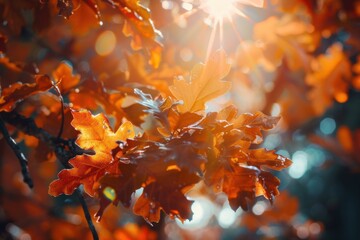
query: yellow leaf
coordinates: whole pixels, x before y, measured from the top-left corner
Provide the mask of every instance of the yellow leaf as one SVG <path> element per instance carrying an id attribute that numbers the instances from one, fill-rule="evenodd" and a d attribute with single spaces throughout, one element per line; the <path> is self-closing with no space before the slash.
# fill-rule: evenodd
<path id="1" fill-rule="evenodd" d="M 183 104 L 178 106 L 178 110 L 181 112 L 197 112 L 205 109 L 205 103 L 210 100 L 215 98 L 227 92 L 231 86 L 231 82 L 219 81 L 228 74 L 231 66 L 226 60 L 226 54 L 222 49 L 213 54 L 205 65 L 199 64 L 194 67 L 191 73 L 190 81 L 186 81 L 182 79 L 175 79 L 173 84 L 170 88 L 171 93 L 179 100 L 183 100 Z"/>

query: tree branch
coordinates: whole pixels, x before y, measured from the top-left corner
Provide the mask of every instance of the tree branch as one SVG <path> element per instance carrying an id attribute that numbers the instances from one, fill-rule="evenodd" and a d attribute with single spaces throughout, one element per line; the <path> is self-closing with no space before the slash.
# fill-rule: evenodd
<path id="1" fill-rule="evenodd" d="M 2 112 L 1 111 L 0 116 L 3 120 L 9 124 L 14 126 L 19 130 L 27 134 L 35 137 L 39 139 L 44 142 L 53 143 L 56 138 L 51 136 L 48 132 L 43 129 L 38 127 L 32 118 L 27 118 L 13 111 L 14 112 Z"/>
<path id="2" fill-rule="evenodd" d="M 91 152 L 83 150 L 79 146 L 75 144 L 75 139 L 66 139 L 58 138 L 53 136 L 45 130 L 38 127 L 32 118 L 27 118 L 15 112 L 1 112 L 0 116 L 4 121 L 13 126 L 17 128 L 17 130 L 21 131 L 29 135 L 33 136 L 46 143 L 52 148 L 62 164 L 67 168 L 69 168 L 68 163 L 69 160 L 77 155 L 80 155 L 86 153 L 91 154 Z"/>
<path id="3" fill-rule="evenodd" d="M 49 144 L 49 145 L 54 151 L 57 157 L 64 168 L 69 169 L 72 167 L 68 162 L 69 160 L 77 155 L 80 155 L 85 153 L 90 154 L 94 154 L 94 152 L 82 149 L 76 144 L 74 139 L 63 139 L 58 137 L 54 137 L 45 130 L 38 127 L 32 118 L 27 118 L 15 112 L 0 112 L 0 125 L 1 131 L 5 130 L 4 136 L 7 140 L 9 137 L 18 149 L 18 147 L 13 139 L 9 135 L 6 129 L 2 119 L 3 119 L 8 123 L 14 126 L 19 130 L 29 135 L 31 135 Z M 76 189 L 75 193 L 77 196 L 83 209 L 87 223 L 92 234 L 94 240 L 98 240 L 99 238 L 93 223 L 87 206 L 83 196 L 79 189 Z M 20 153 L 20 156 L 24 157 L 21 162 L 23 164 L 26 160 L 25 170 L 27 170 L 27 166 L 27 161 L 22 153 L 17 150 L 15 153 Z M 25 176 L 29 176 L 27 171 L 27 175 L 23 173 L 25 182 L 29 180 Z"/>
<path id="4" fill-rule="evenodd" d="M 79 189 L 76 189 L 75 192 L 80 202 L 83 209 L 84 214 L 89 228 L 92 234 L 94 240 L 99 240 L 99 238 L 97 232 L 93 223 L 92 220 L 91 216 L 84 198 L 82 194 Z"/>
<path id="5" fill-rule="evenodd" d="M 31 188 L 33 188 L 33 182 L 31 177 L 30 176 L 28 166 L 28 161 L 25 156 L 21 151 L 15 140 L 11 137 L 6 127 L 4 122 L 0 116 L 0 130 L 9 146 L 10 146 L 17 157 L 19 161 L 21 167 L 21 171 L 23 176 L 23 181 Z"/>

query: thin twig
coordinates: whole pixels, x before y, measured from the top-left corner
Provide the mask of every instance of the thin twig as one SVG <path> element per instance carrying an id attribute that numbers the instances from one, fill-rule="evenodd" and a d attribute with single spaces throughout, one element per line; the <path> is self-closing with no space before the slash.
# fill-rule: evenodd
<path id="1" fill-rule="evenodd" d="M 0 129 L 5 139 L 17 157 L 19 161 L 21 167 L 21 171 L 23 176 L 23 181 L 31 188 L 33 188 L 33 182 L 30 176 L 28 168 L 28 161 L 25 156 L 21 151 L 15 140 L 11 137 L 1 117 L 0 120 Z"/>
<path id="2" fill-rule="evenodd" d="M 52 144 L 56 138 L 52 137 L 48 132 L 43 129 L 38 127 L 35 122 L 32 118 L 27 118 L 15 112 L 0 112 L 0 117 L 6 122 L 11 125 L 15 126 L 17 130 L 19 130 L 27 134 L 35 137 L 42 141 L 47 143 Z"/>
<path id="3" fill-rule="evenodd" d="M 60 129 L 58 133 L 57 138 L 61 138 L 62 132 L 63 134 L 64 124 L 65 115 L 64 112 L 64 101 L 61 93 L 60 90 L 57 85 L 54 84 L 53 86 L 58 95 L 59 99 L 60 99 L 61 107 L 61 118 Z"/>
<path id="4" fill-rule="evenodd" d="M 45 130 L 38 127 L 32 118 L 27 118 L 15 112 L 0 112 L 0 118 L 1 130 L 3 130 L 3 126 L 7 133 L 7 131 L 4 124 L 2 120 L 3 119 L 9 124 L 15 126 L 18 130 L 22 131 L 27 134 L 34 136 L 43 141 L 48 143 L 49 145 L 54 151 L 58 159 L 64 168 L 68 169 L 72 167 L 68 162 L 69 160 L 77 155 L 85 154 L 94 154 L 93 151 L 85 150 L 82 149 L 76 144 L 74 139 L 69 139 L 55 138 Z M 76 188 L 75 193 L 79 199 L 85 215 L 86 219 L 94 240 L 98 240 L 99 238 L 91 218 L 90 214 L 83 196 L 80 191 Z M 6 134 L 3 133 L 5 138 L 6 138 Z M 15 142 L 12 140 L 15 144 L 17 146 Z M 25 176 L 24 179 L 25 182 Z"/>
<path id="5" fill-rule="evenodd" d="M 79 189 L 76 189 L 75 192 L 80 202 L 83 209 L 84 214 L 89 228 L 92 234 L 94 240 L 98 240 L 99 238 L 97 232 L 93 223 L 92 220 L 90 213 L 84 198 Z"/>
<path id="6" fill-rule="evenodd" d="M 75 139 L 67 139 L 57 138 L 53 136 L 45 130 L 38 127 L 32 118 L 28 118 L 21 115 L 15 112 L 0 112 L 0 116 L 3 120 L 9 124 L 14 126 L 18 130 L 23 132 L 29 135 L 33 136 L 46 143 L 54 150 L 58 157 L 67 162 L 69 160 L 77 155 L 80 155 L 86 153 L 91 155 L 91 151 L 85 151 L 75 144 Z M 62 151 L 58 150 L 61 149 Z"/>

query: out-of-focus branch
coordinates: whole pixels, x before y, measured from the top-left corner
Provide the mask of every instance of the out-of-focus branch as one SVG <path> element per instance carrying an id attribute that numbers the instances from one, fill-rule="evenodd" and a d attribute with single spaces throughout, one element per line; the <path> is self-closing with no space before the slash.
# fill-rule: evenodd
<path id="1" fill-rule="evenodd" d="M 43 129 L 39 128 L 36 124 L 33 119 L 29 118 L 27 118 L 15 112 L 2 112 L 1 111 L 0 116 L 3 120 L 4 121 L 11 125 L 15 127 L 19 130 L 27 134 L 35 137 L 44 142 L 49 142 L 49 143 L 53 142 L 55 138 L 54 138 L 47 132 Z"/>
<path id="2" fill-rule="evenodd" d="M 45 130 L 38 127 L 32 118 L 27 118 L 15 112 L 0 112 L 0 127 L 2 132 L 4 136 L 7 140 L 14 150 L 18 157 L 22 157 L 21 160 L 22 168 L 24 177 L 24 181 L 32 188 L 32 182 L 33 181 L 29 182 L 31 179 L 28 173 L 27 165 L 27 161 L 24 155 L 20 152 L 16 143 L 11 137 L 7 131 L 5 127 L 4 121 L 14 126 L 19 130 L 29 135 L 31 135 L 39 139 L 44 142 L 48 143 L 49 145 L 54 151 L 57 157 L 63 166 L 67 169 L 72 168 L 68 162 L 69 160 L 77 155 L 80 155 L 85 153 L 90 154 L 94 153 L 91 151 L 84 150 L 77 146 L 74 139 L 63 139 L 59 137 L 55 137 L 50 134 Z M 98 240 L 99 238 L 93 223 L 87 206 L 84 198 L 80 191 L 78 188 L 75 192 L 79 200 L 82 207 L 90 230 L 92 234 L 94 240 Z M 11 145 L 12 144 L 16 146 Z"/>
<path id="3" fill-rule="evenodd" d="M 23 132 L 29 135 L 33 136 L 46 143 L 53 149 L 56 155 L 64 166 L 67 166 L 69 160 L 77 155 L 80 155 L 88 152 L 82 149 L 76 145 L 74 139 L 66 139 L 58 138 L 53 136 L 45 130 L 38 127 L 32 118 L 28 118 L 21 115 L 15 112 L 1 112 L 0 116 L 3 120 L 9 124 L 14 126 L 18 130 Z"/>
<path id="4" fill-rule="evenodd" d="M 0 130 L 4 137 L 6 141 L 13 151 L 17 157 L 19 161 L 21 167 L 21 171 L 23 176 L 23 181 L 31 188 L 33 188 L 33 182 L 29 172 L 28 165 L 28 161 L 25 156 L 21 151 L 18 145 L 15 140 L 11 137 L 6 127 L 4 122 L 0 116 Z"/>

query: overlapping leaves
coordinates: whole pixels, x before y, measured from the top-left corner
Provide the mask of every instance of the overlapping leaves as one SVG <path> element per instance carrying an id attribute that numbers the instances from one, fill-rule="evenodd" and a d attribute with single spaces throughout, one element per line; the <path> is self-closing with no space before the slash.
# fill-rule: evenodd
<path id="1" fill-rule="evenodd" d="M 59 179 L 50 184 L 49 193 L 54 196 L 60 195 L 61 193 L 70 194 L 82 183 L 86 192 L 91 196 L 95 195 L 94 186 L 98 180 L 107 173 L 116 174 L 119 172 L 118 167 L 118 162 L 113 159 L 111 152 L 117 145 L 116 141 L 123 141 L 128 138 L 134 137 L 134 133 L 132 125 L 130 122 L 126 122 L 120 126 L 118 130 L 114 133 L 110 128 L 107 118 L 102 114 L 93 117 L 90 112 L 83 110 L 85 111 L 73 112 L 73 119 L 72 124 L 76 130 L 80 131 L 80 134 L 76 142 L 79 145 L 85 150 L 90 150 L 95 152 L 95 155 L 86 154 L 77 156 L 69 161 L 69 162 L 74 168 L 62 170 L 59 174 Z"/>
<path id="2" fill-rule="evenodd" d="M 50 78 L 46 75 L 34 75 L 24 70 L 18 66 L 8 60 L 8 59 L 4 57 L 0 59 L 0 69 L 2 73 L 0 85 L 1 86 L 0 103 L 0 111 L 6 111 L 8 112 L 13 110 L 17 103 L 35 94 L 46 91 L 52 87 L 52 82 Z"/>
<path id="3" fill-rule="evenodd" d="M 49 193 L 56 196 L 62 193 L 71 194 L 81 183 L 88 195 L 100 197 L 100 208 L 96 215 L 100 219 L 106 207 L 111 203 L 116 205 L 120 202 L 127 207 L 131 206 L 132 194 L 138 189 L 143 188 L 143 192 L 134 205 L 134 213 L 143 216 L 148 222 L 158 222 L 162 210 L 171 217 L 176 217 L 183 221 L 192 218 L 191 201 L 187 199 L 186 192 L 198 182 L 202 181 L 217 192 L 221 191 L 227 194 L 231 207 L 235 210 L 240 207 L 247 209 L 254 201 L 257 196 L 263 195 L 271 201 L 278 193 L 279 180 L 266 170 L 281 170 L 290 165 L 289 159 L 279 156 L 275 152 L 260 148 L 256 149 L 254 145 L 263 142 L 262 131 L 271 129 L 277 124 L 279 117 L 267 116 L 259 112 L 252 114 L 239 114 L 234 106 L 230 106 L 217 113 L 204 113 L 206 102 L 226 92 L 230 83 L 220 81 L 227 73 L 229 69 L 224 52 L 219 51 L 204 65 L 199 65 L 193 70 L 191 82 L 183 82 L 176 80 L 170 89 L 178 101 L 171 97 L 153 96 L 135 88 L 135 93 L 138 97 L 138 104 L 144 108 L 144 113 L 151 122 L 142 135 L 135 136 L 130 123 L 126 121 L 115 134 L 110 128 L 108 121 L 104 115 L 93 116 L 87 111 L 73 112 L 74 119 L 72 125 L 81 133 L 76 143 L 83 149 L 94 151 L 94 155 L 79 155 L 69 161 L 73 168 L 59 172 L 59 178 L 50 185 Z M 194 91 L 185 91 L 186 87 L 191 87 Z"/>

